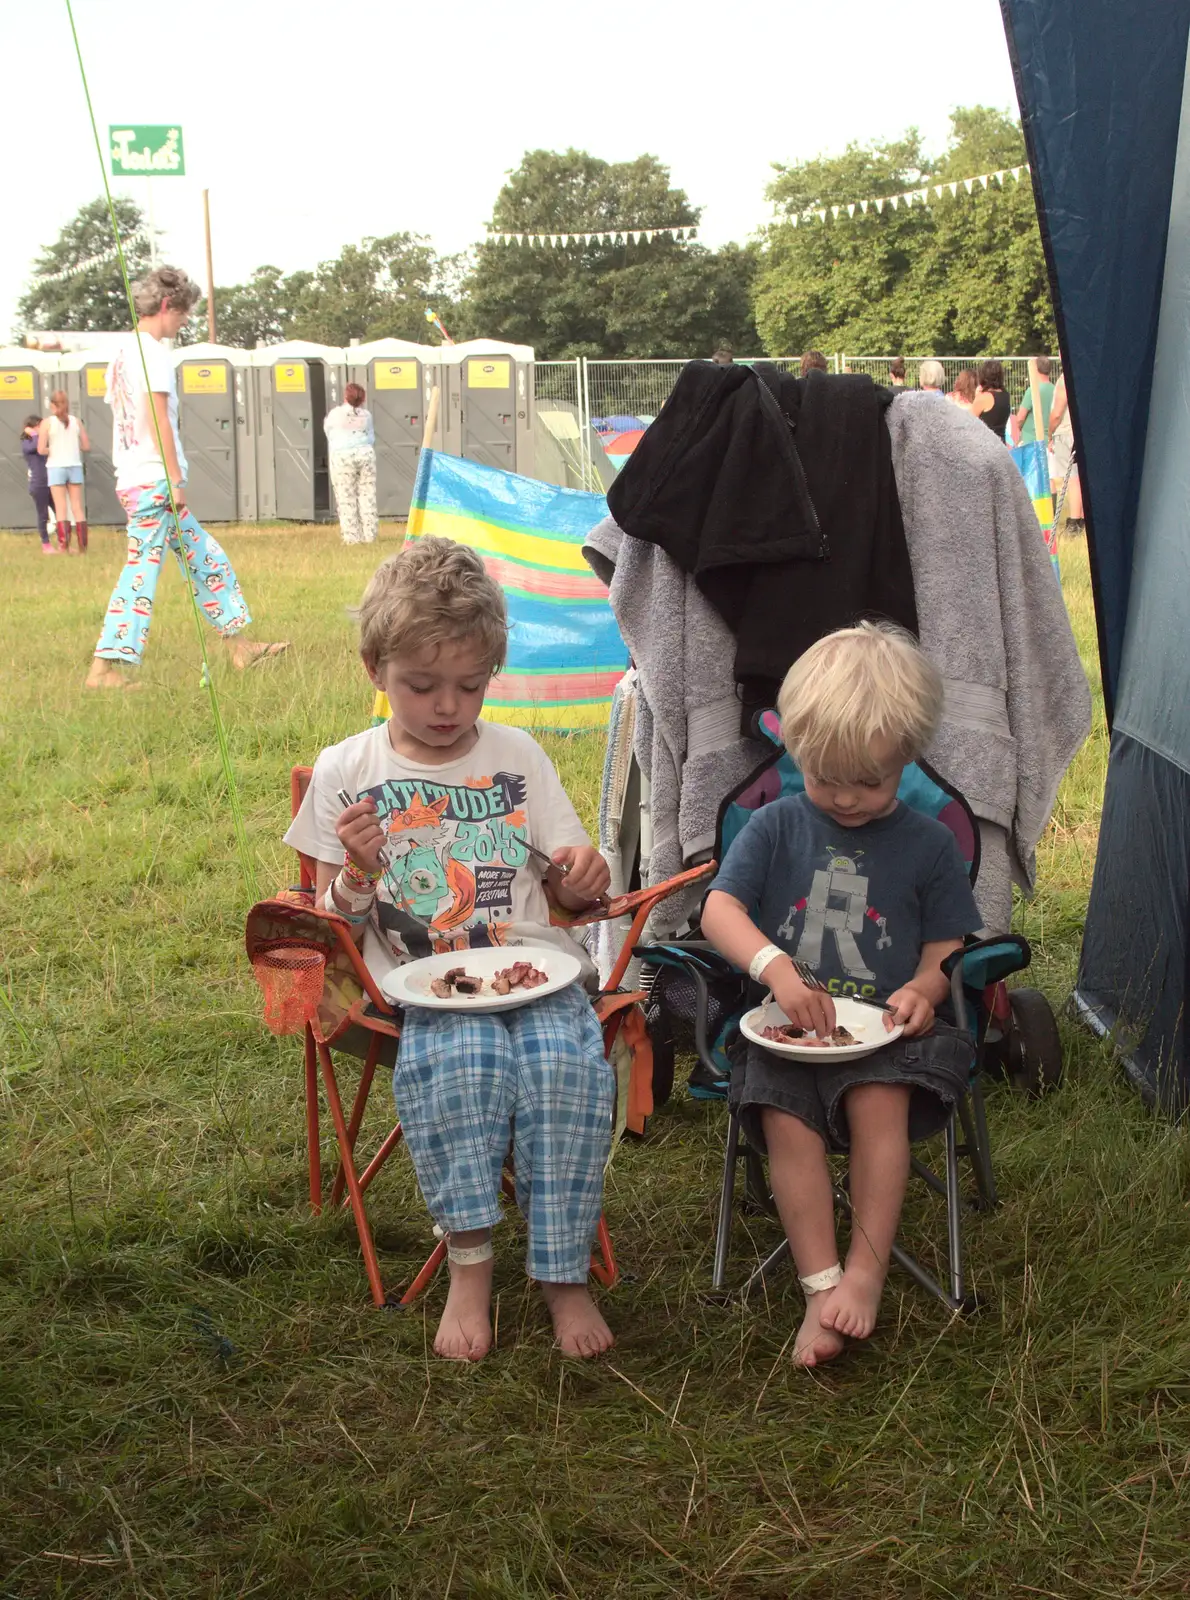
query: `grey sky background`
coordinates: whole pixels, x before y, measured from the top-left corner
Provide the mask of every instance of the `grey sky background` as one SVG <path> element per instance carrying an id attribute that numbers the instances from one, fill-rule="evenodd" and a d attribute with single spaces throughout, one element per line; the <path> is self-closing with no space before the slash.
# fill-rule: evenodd
<path id="1" fill-rule="evenodd" d="M 216 282 L 236 282 L 267 261 L 289 271 L 335 255 L 346 241 L 405 229 L 426 234 L 446 253 L 479 240 L 504 176 L 527 148 L 576 146 L 611 161 L 653 152 L 703 211 L 701 238 L 710 245 L 747 238 L 769 215 L 763 193 L 774 161 L 790 162 L 919 126 L 931 149 L 944 144 L 952 107 L 977 102 L 1017 109 L 997 0 L 851 0 L 845 8 L 804 0 L 697 0 L 575 5 L 572 0 L 452 0 L 425 7 L 378 0 L 206 0 L 200 6 L 75 0 L 75 16 L 101 137 L 111 122 L 181 124 L 187 176 L 154 180 L 152 200 L 165 256 L 202 278 L 201 189 L 210 187 Z M 80 205 L 101 193 L 101 179 L 63 0 L 0 1 L 6 72 L 6 123 L 20 140 L 5 164 L 5 224 L 0 252 L 0 343 L 9 334 L 33 257 Z M 145 203 L 145 181 L 113 180 L 115 188 Z"/>

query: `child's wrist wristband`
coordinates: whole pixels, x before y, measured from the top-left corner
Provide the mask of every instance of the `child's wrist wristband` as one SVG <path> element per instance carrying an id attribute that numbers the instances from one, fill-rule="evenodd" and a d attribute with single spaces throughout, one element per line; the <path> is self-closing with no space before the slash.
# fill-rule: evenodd
<path id="1" fill-rule="evenodd" d="M 749 965 L 749 975 L 754 982 L 762 982 L 762 974 L 774 959 L 785 956 L 786 952 L 774 944 L 767 944 L 760 949 L 752 959 Z"/>
<path id="2" fill-rule="evenodd" d="M 358 892 L 343 884 L 343 874 L 341 873 L 328 887 L 324 900 L 324 905 L 326 909 L 354 923 L 367 921 L 376 898 L 376 889 L 374 885 L 366 892 Z"/>

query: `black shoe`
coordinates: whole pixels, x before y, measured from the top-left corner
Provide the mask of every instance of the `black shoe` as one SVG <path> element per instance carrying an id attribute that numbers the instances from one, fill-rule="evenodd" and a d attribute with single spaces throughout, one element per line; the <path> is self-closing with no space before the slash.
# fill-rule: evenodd
<path id="1" fill-rule="evenodd" d="M 730 1076 L 711 1072 L 700 1060 L 694 1067 L 689 1076 L 688 1087 L 691 1096 L 698 1099 L 727 1099 Z"/>

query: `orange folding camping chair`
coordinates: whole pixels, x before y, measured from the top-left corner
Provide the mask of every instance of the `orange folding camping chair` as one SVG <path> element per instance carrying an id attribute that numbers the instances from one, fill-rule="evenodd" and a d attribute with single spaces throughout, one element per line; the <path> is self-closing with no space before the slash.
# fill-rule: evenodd
<path id="1" fill-rule="evenodd" d="M 303 1034 L 309 1199 L 314 1214 L 323 1211 L 319 1077 L 333 1126 L 340 1161 L 328 1196 L 330 1206 L 351 1206 L 372 1298 L 377 1307 L 411 1305 L 433 1278 L 446 1255 L 446 1241 L 441 1239 L 405 1291 L 398 1296 L 385 1290 L 365 1203 L 368 1190 L 403 1137 L 399 1120 L 383 1138 L 361 1172 L 357 1166 L 356 1147 L 377 1067 L 395 1064 L 402 1014 L 385 999 L 363 961 L 346 921 L 315 905 L 315 862 L 300 855 L 300 884 L 252 907 L 246 925 L 246 949 L 264 998 L 264 1020 L 274 1034 Z M 715 863 L 708 863 L 651 888 L 635 892 L 576 916 L 555 907 L 550 920 L 567 927 L 630 915 L 634 918 L 606 987 L 593 999 L 608 1060 L 623 1067 L 617 1074 L 618 1093 L 627 1095 L 622 1119 L 628 1130 L 641 1134 L 653 1109 L 651 1047 L 644 1021 L 645 993 L 618 989 L 651 911 L 659 902 L 689 884 L 714 874 Z M 620 1276 L 606 1222 L 601 1216 L 590 1270 L 600 1283 L 612 1287 Z M 363 1062 L 349 1116 L 345 1116 L 334 1053 Z M 313 769 L 302 766 L 291 772 L 291 810 L 296 816 Z M 512 1199 L 512 1185 L 505 1174 L 505 1193 Z"/>

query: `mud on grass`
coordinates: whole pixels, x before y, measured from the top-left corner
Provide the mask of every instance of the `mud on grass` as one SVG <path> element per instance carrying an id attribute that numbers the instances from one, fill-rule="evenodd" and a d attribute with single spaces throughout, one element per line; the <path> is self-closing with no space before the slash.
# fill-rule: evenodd
<path id="1" fill-rule="evenodd" d="M 874 1340 L 816 1376 L 792 1372 L 787 1355 L 800 1301 L 789 1276 L 746 1312 L 705 1303 L 723 1112 L 677 1096 L 612 1166 L 605 1208 L 628 1280 L 604 1301 L 620 1342 L 611 1360 L 581 1368 L 557 1360 L 543 1309 L 521 1276 L 517 1222 L 499 1230 L 497 1352 L 477 1370 L 442 1366 L 428 1355 L 440 1285 L 408 1315 L 371 1310 L 349 1219 L 307 1215 L 298 1049 L 266 1035 L 240 941 L 248 895 L 237 857 L 192 628 L 175 573 L 164 575 L 141 696 L 86 698 L 79 687 L 122 545 L 100 530 L 87 561 L 41 562 L 30 539 L 0 537 L 23 631 L 4 640 L 2 827 L 4 993 L 0 1144 L 0 1450 L 0 1595 L 97 1597 L 612 1597 L 1133 1596 L 1190 1592 L 1190 1222 L 1187 1136 L 1148 1115 L 1098 1046 L 1063 1022 L 1067 1082 L 1041 1105 L 993 1089 L 989 1106 L 1002 1207 L 968 1222 L 969 1266 L 985 1310 L 955 1321 L 895 1274 Z M 377 552 L 342 549 L 329 529 L 229 530 L 228 543 L 265 637 L 292 637 L 291 656 L 243 676 L 214 664 L 257 877 L 264 887 L 287 882 L 287 769 L 367 722 L 370 702 L 343 607 L 357 599 Z M 1107 753 L 1101 718 L 1071 773 L 1041 855 L 1043 891 L 1019 916 L 1039 955 L 1032 977 L 1060 1005 L 1074 975 Z M 407 1162 L 395 1159 L 372 1199 L 383 1268 L 391 1283 L 407 1281 L 430 1245 Z M 588 821 L 597 805 L 602 750 L 589 736 L 549 746 Z M 1083 551 L 1064 550 L 1064 582 L 1090 670 L 1095 657 Z M 915 1195 L 904 1231 L 937 1264 L 941 1208 Z M 739 1219 L 735 1271 L 776 1242 L 768 1220 Z M 387 1127 L 386 1095 L 377 1092 L 364 1138 Z"/>

